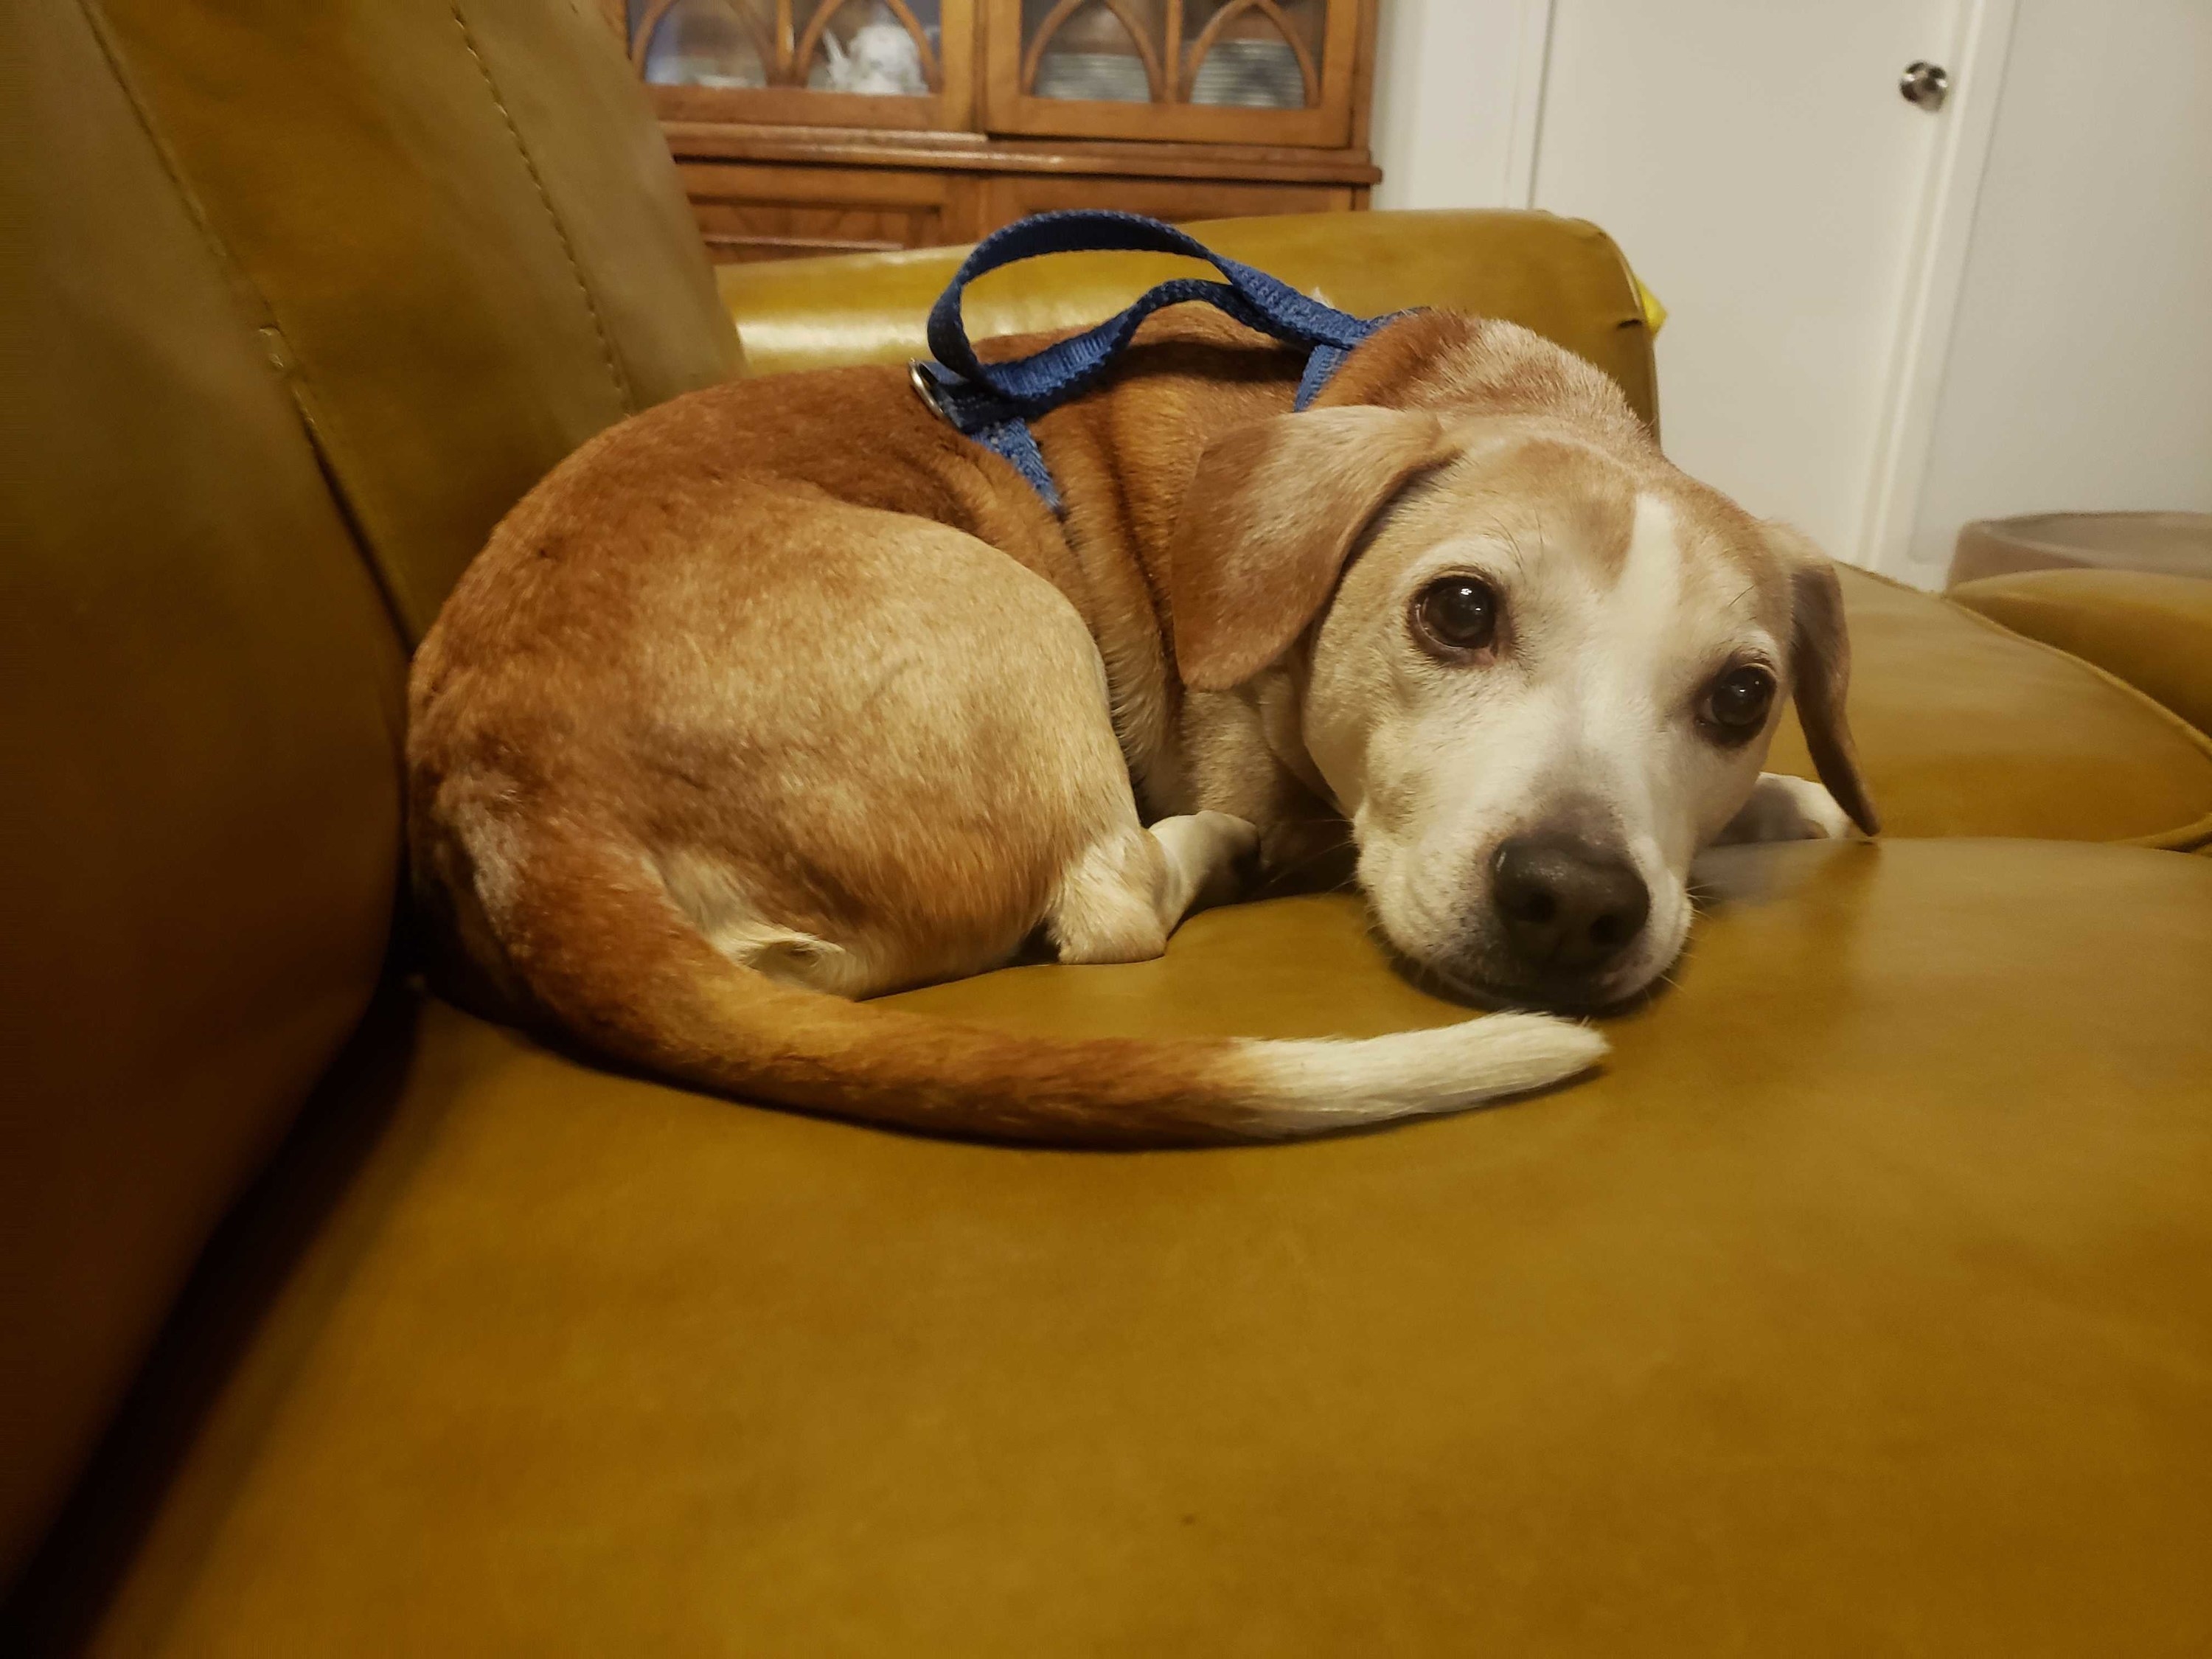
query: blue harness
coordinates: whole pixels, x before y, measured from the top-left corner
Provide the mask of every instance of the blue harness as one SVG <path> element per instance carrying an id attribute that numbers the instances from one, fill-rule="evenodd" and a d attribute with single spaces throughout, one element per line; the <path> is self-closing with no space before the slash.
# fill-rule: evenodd
<path id="1" fill-rule="evenodd" d="M 956 429 L 1009 461 L 1056 514 L 1063 510 L 1062 500 L 1029 422 L 1089 389 L 1106 373 L 1145 319 L 1165 306 L 1203 300 L 1254 330 L 1309 350 L 1294 406 L 1303 411 L 1318 396 L 1350 351 L 1392 318 L 1361 319 L 1311 299 L 1264 272 L 1226 258 L 1159 221 L 1118 211 L 1066 210 L 1035 216 L 1007 226 L 977 244 L 930 312 L 927 338 L 935 360 L 915 359 L 909 378 L 924 402 Z M 1188 255 L 1210 263 L 1227 281 L 1185 276 L 1160 283 L 1110 319 L 1025 357 L 988 364 L 977 358 L 961 316 L 964 287 L 980 274 L 1049 252 L 1133 251 Z"/>

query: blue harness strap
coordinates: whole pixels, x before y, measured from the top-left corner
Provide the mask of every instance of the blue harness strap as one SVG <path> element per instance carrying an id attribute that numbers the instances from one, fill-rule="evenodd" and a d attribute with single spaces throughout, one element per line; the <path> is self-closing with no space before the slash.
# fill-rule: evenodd
<path id="1" fill-rule="evenodd" d="M 1208 301 L 1244 325 L 1309 351 L 1294 407 L 1308 408 L 1352 349 L 1390 319 L 1361 319 L 1306 296 L 1273 276 L 1212 252 L 1194 239 L 1154 219 L 1117 211 L 1067 210 L 1034 216 L 1006 227 L 975 246 L 931 310 L 927 336 L 934 360 L 915 360 L 911 381 L 925 402 L 954 428 L 1011 462 L 1055 514 L 1064 504 L 1028 422 L 1086 391 L 1104 374 L 1146 318 L 1164 307 L 1192 301 Z M 1187 255 L 1211 264 L 1226 281 L 1186 276 L 1159 283 L 1109 320 L 1025 357 L 988 364 L 977 358 L 961 314 L 965 286 L 977 276 L 1012 263 L 1052 252 L 1130 251 Z"/>

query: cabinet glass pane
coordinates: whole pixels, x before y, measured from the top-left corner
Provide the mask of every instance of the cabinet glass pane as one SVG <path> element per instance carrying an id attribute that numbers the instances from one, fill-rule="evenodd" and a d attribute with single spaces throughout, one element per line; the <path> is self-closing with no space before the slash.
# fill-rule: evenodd
<path id="1" fill-rule="evenodd" d="M 775 64 L 772 4 L 748 3 L 748 0 L 679 0 L 664 9 L 647 0 L 629 0 L 633 40 L 644 31 L 641 69 L 645 80 L 654 84 L 701 86 L 720 88 L 756 88 L 769 85 Z"/>
<path id="2" fill-rule="evenodd" d="M 732 89 L 781 87 L 870 95 L 923 96 L 941 89 L 942 0 L 628 0 L 633 51 L 647 83 Z"/>
<path id="3" fill-rule="evenodd" d="M 1023 0 L 1023 84 L 1030 95 L 1051 99 L 1141 103 L 1165 100 L 1169 95 L 1161 50 L 1167 38 L 1166 0 Z"/>
<path id="4" fill-rule="evenodd" d="M 1180 96 L 1190 104 L 1266 109 L 1297 109 L 1320 106 L 1328 0 L 1183 0 Z"/>
<path id="5" fill-rule="evenodd" d="M 1152 102 L 1295 111 L 1320 106 L 1329 0 L 1022 0 L 1022 90 L 1036 98 L 1133 103 Z"/>

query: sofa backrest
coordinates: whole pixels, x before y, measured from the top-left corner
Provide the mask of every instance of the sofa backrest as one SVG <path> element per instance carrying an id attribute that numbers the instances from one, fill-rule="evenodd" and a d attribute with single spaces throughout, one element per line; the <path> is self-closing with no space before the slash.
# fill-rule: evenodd
<path id="1" fill-rule="evenodd" d="M 1528 210 L 1457 210 L 1288 216 L 1194 223 L 1184 228 L 1214 250 L 1266 270 L 1332 304 L 1369 317 L 1420 306 L 1516 321 L 1598 365 L 1615 379 L 1639 413 L 1656 426 L 1657 404 L 1652 336 L 1641 289 L 1611 238 L 1591 223 Z M 767 373 L 856 362 L 898 362 L 926 353 L 925 320 L 966 249 L 927 250 L 723 267 L 717 275 L 753 373 Z M 1097 322 L 1169 276 L 1215 275 L 1200 263 L 1149 253 L 1085 253 L 1031 260 L 988 273 L 969 289 L 963 308 L 972 337 L 1058 329 Z"/>
<path id="2" fill-rule="evenodd" d="M 664 142 L 599 7 L 590 0 L 103 0 L 112 49 L 270 339 L 283 348 L 287 380 L 405 629 L 417 638 L 498 515 L 581 440 L 626 415 L 732 373 L 738 359 Z"/>
<path id="3" fill-rule="evenodd" d="M 0 8 L 0 192 L 5 439 L 0 445 L 0 817 L 1 1293 L 9 1348 L 0 1370 L 0 1578 L 15 1568 L 65 1492 L 204 1241 L 354 1026 L 381 972 L 398 872 L 404 652 L 500 514 L 562 454 L 626 412 L 732 372 L 737 354 L 659 136 L 596 7 L 560 0 L 100 0 Z"/>

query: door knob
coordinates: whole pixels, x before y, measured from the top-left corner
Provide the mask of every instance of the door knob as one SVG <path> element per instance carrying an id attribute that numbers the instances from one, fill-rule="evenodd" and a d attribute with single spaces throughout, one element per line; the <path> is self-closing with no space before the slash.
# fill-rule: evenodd
<path id="1" fill-rule="evenodd" d="M 1946 100 L 1950 86 L 1950 76 L 1942 66 L 1923 60 L 1910 64 L 1903 72 L 1899 82 L 1899 93 L 1908 101 L 1929 112 L 1939 110 Z"/>

